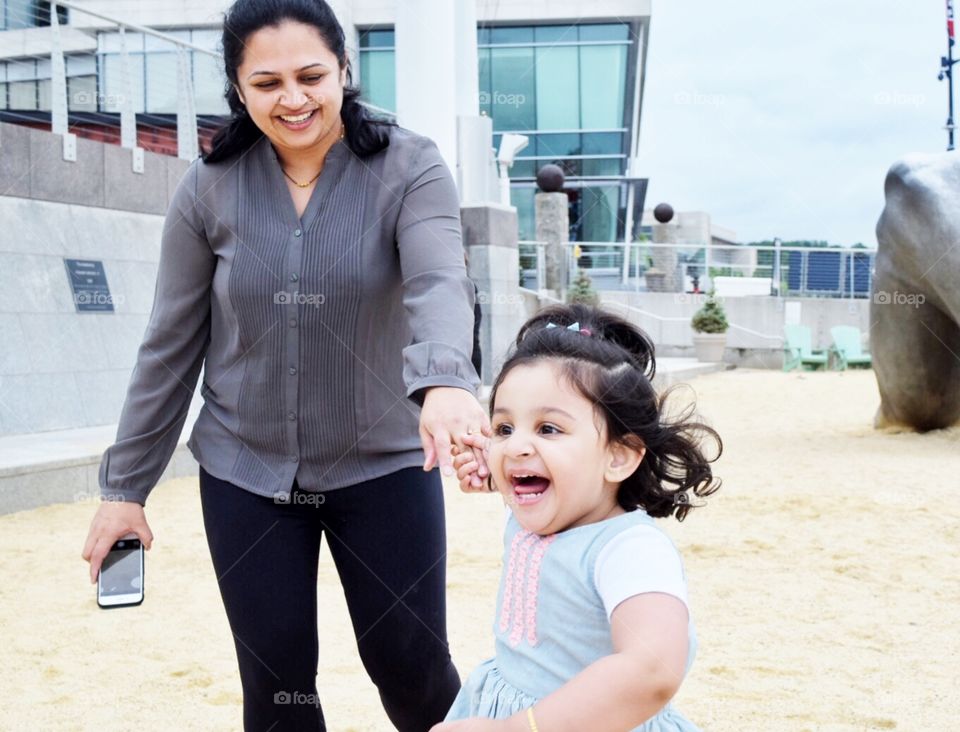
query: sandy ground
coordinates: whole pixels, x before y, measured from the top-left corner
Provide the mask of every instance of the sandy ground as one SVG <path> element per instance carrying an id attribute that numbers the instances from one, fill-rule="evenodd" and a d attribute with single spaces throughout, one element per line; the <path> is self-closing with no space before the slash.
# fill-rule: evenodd
<path id="1" fill-rule="evenodd" d="M 877 432 L 870 428 L 878 397 L 872 372 L 788 374 L 739 370 L 697 378 L 692 385 L 704 415 L 723 433 L 727 449 L 716 470 L 724 479 L 724 489 L 683 523 L 664 523 L 684 554 L 700 641 L 699 656 L 676 701 L 677 706 L 707 731 L 955 730 L 960 689 L 960 499 L 960 429 L 922 435 Z M 0 730 L 240 730 L 241 695 L 233 648 L 204 539 L 196 479 L 178 479 L 157 487 L 146 507 L 156 541 L 147 556 L 146 601 L 139 608 L 99 611 L 79 555 L 94 504 L 59 505 L 0 517 Z M 452 485 L 448 491 L 450 632 L 453 655 L 463 676 L 492 649 L 491 623 L 499 568 L 501 509 L 495 497 L 462 495 Z M 330 556 L 323 551 L 319 591 L 322 664 L 318 681 L 330 730 L 391 730 L 359 662 Z"/>

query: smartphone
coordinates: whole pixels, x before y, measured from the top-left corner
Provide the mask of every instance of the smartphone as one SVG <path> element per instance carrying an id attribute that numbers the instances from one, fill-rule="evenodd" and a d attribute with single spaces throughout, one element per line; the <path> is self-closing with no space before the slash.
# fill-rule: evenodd
<path id="1" fill-rule="evenodd" d="M 103 608 L 141 605 L 144 595 L 144 548 L 135 534 L 129 534 L 116 541 L 105 558 L 99 572 L 97 585 L 98 605 Z"/>

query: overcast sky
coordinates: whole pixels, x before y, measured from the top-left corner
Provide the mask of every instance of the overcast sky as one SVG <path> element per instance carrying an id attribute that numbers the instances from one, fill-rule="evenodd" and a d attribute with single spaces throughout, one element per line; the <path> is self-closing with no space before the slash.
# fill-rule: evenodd
<path id="1" fill-rule="evenodd" d="M 704 210 L 716 224 L 733 229 L 741 242 L 765 239 L 824 239 L 836 244 L 876 246 L 874 227 L 883 207 L 883 181 L 890 164 L 909 152 L 941 152 L 946 150 L 947 83 L 936 80 L 941 56 L 946 54 L 945 0 L 808 0 L 804 2 L 773 0 L 653 0 L 640 153 L 643 174 L 650 178 L 646 207 L 666 201 L 679 210 Z"/>

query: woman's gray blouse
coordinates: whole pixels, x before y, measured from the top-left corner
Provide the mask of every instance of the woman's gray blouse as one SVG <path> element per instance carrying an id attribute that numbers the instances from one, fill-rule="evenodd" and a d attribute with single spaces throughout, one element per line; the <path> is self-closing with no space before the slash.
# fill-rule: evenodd
<path id="1" fill-rule="evenodd" d="M 475 393 L 479 379 L 471 364 L 474 289 L 465 272 L 457 189 L 434 142 L 401 128 L 391 128 L 388 148 L 361 159 L 341 140 L 330 151 L 302 219 L 298 218 L 273 146 L 264 137 L 239 158 L 215 164 L 193 163 L 178 186 L 166 218 L 153 308 L 121 414 L 116 442 L 103 455 L 99 477 L 101 496 L 144 503 L 169 461 L 176 446 L 202 366 L 204 404 L 187 445 L 207 472 L 261 496 L 289 495 L 295 477 L 303 490 L 325 492 L 423 463 L 418 414 L 425 387 L 456 386 Z"/>

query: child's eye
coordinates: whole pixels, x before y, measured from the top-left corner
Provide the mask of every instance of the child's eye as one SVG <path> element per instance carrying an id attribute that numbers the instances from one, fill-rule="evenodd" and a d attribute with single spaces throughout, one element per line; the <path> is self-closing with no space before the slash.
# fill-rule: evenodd
<path id="1" fill-rule="evenodd" d="M 512 428 L 510 425 L 503 423 L 495 426 L 493 432 L 495 436 L 503 436 L 511 434 Z"/>
<path id="2" fill-rule="evenodd" d="M 545 424 L 541 426 L 541 431 L 547 434 L 559 434 L 563 431 L 551 424 Z"/>

